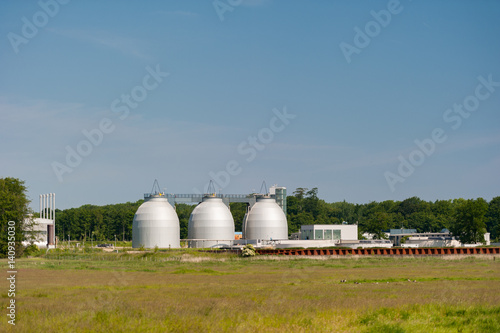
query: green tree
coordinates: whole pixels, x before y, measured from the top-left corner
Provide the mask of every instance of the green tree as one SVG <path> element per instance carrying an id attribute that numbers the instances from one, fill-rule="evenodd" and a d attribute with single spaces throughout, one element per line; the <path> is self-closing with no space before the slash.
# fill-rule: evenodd
<path id="1" fill-rule="evenodd" d="M 292 216 L 302 212 L 301 201 L 300 199 L 295 196 L 287 196 L 286 201 L 287 199 L 287 213 Z"/>
<path id="2" fill-rule="evenodd" d="M 398 211 L 406 218 L 410 216 L 412 214 L 421 211 L 425 210 L 428 207 L 424 201 L 417 197 L 414 197 L 406 199 L 399 204 L 399 208 Z"/>
<path id="3" fill-rule="evenodd" d="M 431 209 L 436 219 L 436 226 L 440 229 L 435 231 L 440 231 L 444 228 L 449 228 L 453 220 L 454 212 L 454 205 L 451 200 L 437 200 L 431 205 Z"/>
<path id="4" fill-rule="evenodd" d="M 29 221 L 26 221 L 30 212 L 29 205 L 30 202 L 26 194 L 26 186 L 24 185 L 24 181 L 16 178 L 6 177 L 8 178 L 0 178 L 0 256 L 4 257 L 8 254 L 9 246 L 9 241 L 14 241 L 15 245 L 16 256 L 22 255 L 24 248 L 22 241 L 26 240 L 26 235 L 25 233 L 30 225 Z M 15 236 L 9 236 L 9 221 L 14 221 L 15 232 Z M 14 239 L 10 239 L 10 237 L 14 237 Z"/>
<path id="5" fill-rule="evenodd" d="M 308 225 L 315 224 L 315 222 L 314 218 L 312 214 L 307 212 L 302 212 L 296 215 L 288 215 L 287 219 L 288 225 L 288 230 L 289 234 L 300 231 L 300 227 L 303 225 Z"/>
<path id="6" fill-rule="evenodd" d="M 315 218 L 316 219 L 321 215 L 322 211 L 321 203 L 318 197 L 317 196 L 318 188 L 314 188 L 312 189 L 306 193 L 307 196 L 301 200 L 305 203 L 304 204 L 303 206 L 305 211 L 311 213 Z"/>
<path id="7" fill-rule="evenodd" d="M 377 211 L 371 215 L 369 219 L 365 222 L 364 227 L 364 231 L 373 234 L 375 239 L 384 239 L 385 235 L 383 231 L 389 229 L 389 225 L 390 225 L 392 221 L 390 216 L 388 213 L 384 212 Z"/>
<path id="8" fill-rule="evenodd" d="M 299 200 L 303 199 L 305 195 L 308 190 L 307 188 L 297 188 L 293 193 L 295 197 L 299 199 Z"/>
<path id="9" fill-rule="evenodd" d="M 484 199 L 479 198 L 476 200 L 470 199 L 462 202 L 455 209 L 454 220 L 450 226 L 450 232 L 464 244 L 469 244 L 481 242 L 484 242 L 484 234 L 486 231 L 485 216 L 488 210 L 488 204 Z"/>
<path id="10" fill-rule="evenodd" d="M 336 218 L 336 221 L 340 222 L 345 221 L 352 223 L 358 220 L 355 214 L 355 210 L 356 206 L 354 204 L 348 203 L 344 200 L 345 201 L 328 204 L 332 208 L 328 211 L 330 219 Z"/>
<path id="11" fill-rule="evenodd" d="M 176 204 L 176 212 L 178 216 L 180 224 L 180 238 L 183 239 L 187 239 L 188 237 L 188 231 L 189 219 L 192 212 L 196 206 L 187 204 L 179 203 L 181 204 Z"/>
<path id="12" fill-rule="evenodd" d="M 488 207 L 488 211 L 486 215 L 487 219 L 486 223 L 487 229 L 490 234 L 492 240 L 498 240 L 500 237 L 500 197 L 494 197 L 490 202 Z"/>
<path id="13" fill-rule="evenodd" d="M 230 203 L 230 210 L 232 214 L 235 225 L 235 231 L 237 232 L 241 232 L 242 230 L 242 224 L 244 216 L 247 210 L 247 203 L 244 203 L 237 202 L 233 203 Z"/>

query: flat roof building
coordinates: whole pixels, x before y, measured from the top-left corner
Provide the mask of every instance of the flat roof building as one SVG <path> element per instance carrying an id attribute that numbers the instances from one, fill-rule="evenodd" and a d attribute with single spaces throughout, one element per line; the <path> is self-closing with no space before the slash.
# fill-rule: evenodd
<path id="1" fill-rule="evenodd" d="M 302 225 L 301 227 L 300 240 L 358 240 L 358 225 L 334 224 L 316 224 L 314 225 Z"/>

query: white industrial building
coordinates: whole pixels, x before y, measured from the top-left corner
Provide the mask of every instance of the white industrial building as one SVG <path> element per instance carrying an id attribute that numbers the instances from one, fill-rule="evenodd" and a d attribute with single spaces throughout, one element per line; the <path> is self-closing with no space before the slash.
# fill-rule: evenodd
<path id="1" fill-rule="evenodd" d="M 464 244 L 450 235 L 450 234 L 439 236 L 427 236 L 424 234 L 416 234 L 418 235 L 408 237 L 405 242 L 400 245 L 403 247 L 475 247 L 484 245 L 489 246 L 490 244 L 490 235 L 491 234 L 488 233 L 484 234 L 485 244 L 481 243 L 471 244 Z"/>
<path id="2" fill-rule="evenodd" d="M 344 240 L 349 241 L 354 240 L 358 240 L 358 225 L 351 225 L 343 224 L 339 225 L 333 224 L 317 224 L 315 225 L 302 225 L 301 227 L 300 240 Z"/>
<path id="3" fill-rule="evenodd" d="M 51 248 L 55 243 L 53 239 L 51 242 L 48 242 L 49 238 L 53 237 L 54 224 L 54 220 L 42 218 L 33 218 L 33 224 L 32 229 L 34 238 L 32 243 L 36 245 L 40 248 L 45 248 L 49 245 Z M 33 217 L 29 217 L 27 223 L 30 223 L 29 219 Z"/>
<path id="4" fill-rule="evenodd" d="M 40 248 L 54 248 L 56 243 L 55 232 L 55 193 L 46 194 L 40 195 L 40 218 L 33 218 L 33 214 L 29 214 L 25 221 L 25 225 L 29 226 L 30 232 L 34 238 L 25 243 L 24 245 L 33 244 Z"/>
<path id="5" fill-rule="evenodd" d="M 277 203 L 275 199 L 267 195 L 256 196 L 256 202 L 245 215 L 242 225 L 243 233 L 243 238 L 249 240 L 255 239 L 270 240 L 288 240 L 288 226 L 286 217 L 282 209 Z"/>
<path id="6" fill-rule="evenodd" d="M 490 245 L 490 233 L 484 233 L 485 244 L 480 243 L 474 244 L 463 244 L 450 233 L 448 229 L 444 229 L 439 232 L 430 232 L 418 233 L 416 229 L 390 229 L 387 235 L 389 239 L 396 246 L 417 248 L 415 247 L 472 247 L 486 245 Z"/>
<path id="7" fill-rule="evenodd" d="M 190 248 L 203 248 L 227 246 L 232 246 L 235 236 L 235 229 L 233 217 L 228 207 L 223 203 L 222 199 L 215 196 L 215 194 L 210 194 L 203 197 L 202 202 L 194 208 L 189 219 L 188 230 L 188 243 Z"/>
<path id="8" fill-rule="evenodd" d="M 297 245 L 305 248 L 308 247 L 328 247 L 333 246 L 355 248 L 371 248 L 375 247 L 380 248 L 388 248 L 392 247 L 392 243 L 388 240 L 358 240 L 358 225 L 340 224 L 318 224 L 316 225 L 301 225 L 300 240 L 290 241 L 302 245 Z M 292 247 L 289 243 L 284 247 Z"/>
<path id="9" fill-rule="evenodd" d="M 169 203 L 163 192 L 156 191 L 145 196 L 145 201 L 138 209 L 134 216 L 132 231 L 132 248 L 138 248 L 142 247 L 147 248 L 180 248 L 180 228 L 178 216 L 173 208 Z"/>

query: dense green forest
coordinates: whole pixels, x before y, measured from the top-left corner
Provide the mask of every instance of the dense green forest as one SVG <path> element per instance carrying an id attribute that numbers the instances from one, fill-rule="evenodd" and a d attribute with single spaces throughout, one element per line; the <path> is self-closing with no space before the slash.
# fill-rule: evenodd
<path id="1" fill-rule="evenodd" d="M 345 202 L 328 203 L 318 197 L 318 189 L 297 188 L 287 199 L 287 217 L 290 233 L 297 232 L 303 224 L 339 224 L 345 221 L 349 224 L 358 224 L 360 234 L 367 232 L 383 237 L 383 231 L 392 228 L 404 228 L 415 229 L 419 232 L 439 232 L 446 227 L 464 240 L 474 241 L 483 232 L 490 231 L 492 240 L 500 238 L 500 197 L 495 197 L 489 203 L 482 199 L 471 200 L 459 199 L 428 202 L 415 197 L 400 201 L 371 202 L 366 204 L 356 204 Z M 59 239 L 113 240 L 116 234 L 117 240 L 131 240 L 133 216 L 143 200 L 137 202 L 102 206 L 85 205 L 80 207 L 56 211 L 56 233 Z M 194 205 L 178 204 L 176 209 L 180 222 L 181 238 L 187 238 L 188 220 Z M 231 203 L 230 208 L 234 218 L 236 231 L 241 231 L 242 220 L 246 210 L 246 203 Z"/>

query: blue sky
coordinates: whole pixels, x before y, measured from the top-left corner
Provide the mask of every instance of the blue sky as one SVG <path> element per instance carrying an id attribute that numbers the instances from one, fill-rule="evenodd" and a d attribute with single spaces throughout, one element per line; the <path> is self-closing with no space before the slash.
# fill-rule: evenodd
<path id="1" fill-rule="evenodd" d="M 38 210 L 38 194 L 56 192 L 58 209 L 90 204 L 107 204 L 137 200 L 150 190 L 155 178 L 169 194 L 202 191 L 213 174 L 222 193 L 248 193 L 259 189 L 262 181 L 287 187 L 290 194 L 296 187 L 319 188 L 319 197 L 329 202 L 346 200 L 355 203 L 404 199 L 415 195 L 425 200 L 484 197 L 487 201 L 500 194 L 500 1 L 336 1 L 220 0 L 216 9 L 213 1 L 68 1 L 45 0 L 39 1 L 0 1 L 0 175 L 25 179 L 34 210 Z M 68 148 L 80 155 L 67 162 Z M 344 44 L 358 50 L 346 56 Z M 452 109 L 465 103 L 471 111 Z M 94 133 L 94 144 L 83 133 Z M 420 148 L 414 140 L 429 144 Z M 442 134 L 433 138 L 434 129 Z"/>

